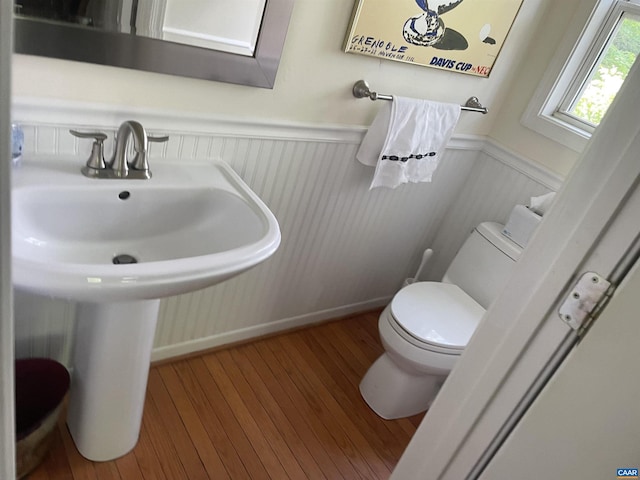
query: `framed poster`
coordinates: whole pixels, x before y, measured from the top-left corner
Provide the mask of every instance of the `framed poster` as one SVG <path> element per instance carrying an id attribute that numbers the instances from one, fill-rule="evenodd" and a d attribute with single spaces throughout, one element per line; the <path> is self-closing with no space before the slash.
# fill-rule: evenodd
<path id="1" fill-rule="evenodd" d="M 523 0 L 357 0 L 343 50 L 348 53 L 354 53 L 484 77 L 488 77 Z"/>

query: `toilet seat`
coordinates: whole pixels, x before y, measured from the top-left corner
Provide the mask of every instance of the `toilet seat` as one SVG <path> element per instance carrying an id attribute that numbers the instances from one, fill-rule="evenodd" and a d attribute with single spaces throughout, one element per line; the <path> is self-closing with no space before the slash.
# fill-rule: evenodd
<path id="1" fill-rule="evenodd" d="M 485 312 L 483 307 L 456 285 L 448 283 L 434 282 L 417 282 L 402 289 L 396 294 L 391 303 L 390 308 L 392 327 L 407 340 L 418 347 L 436 352 L 457 355 L 461 354 Z"/>

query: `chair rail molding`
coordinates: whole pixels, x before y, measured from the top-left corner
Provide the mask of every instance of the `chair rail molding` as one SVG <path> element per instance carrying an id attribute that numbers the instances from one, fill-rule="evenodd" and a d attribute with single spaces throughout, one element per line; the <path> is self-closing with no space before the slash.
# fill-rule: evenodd
<path id="1" fill-rule="evenodd" d="M 24 124 L 52 128 L 56 127 L 97 128 L 112 130 L 123 121 L 134 118 L 151 131 L 165 132 L 188 135 L 227 136 L 261 139 L 334 142 L 353 144 L 359 144 L 367 130 L 367 126 L 353 125 L 314 124 L 291 121 L 282 121 L 233 117 L 220 115 L 94 103 L 32 97 L 14 97 L 12 107 L 14 120 Z M 480 135 L 456 134 L 451 138 L 447 148 L 458 150 L 481 150 L 485 142 L 485 137 Z"/>

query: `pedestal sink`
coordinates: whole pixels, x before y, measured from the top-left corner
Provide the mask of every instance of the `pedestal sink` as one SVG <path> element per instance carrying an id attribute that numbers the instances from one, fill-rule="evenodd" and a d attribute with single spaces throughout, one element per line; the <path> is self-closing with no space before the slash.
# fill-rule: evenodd
<path id="1" fill-rule="evenodd" d="M 73 362 L 73 371 L 67 423 L 80 453 L 91 460 L 104 461 L 124 455 L 136 445 L 139 434 L 151 352 L 160 299 L 213 285 L 240 273 L 265 260 L 275 252 L 280 242 L 280 231 L 274 215 L 229 166 L 221 162 L 189 164 L 177 162 L 152 163 L 153 177 L 149 180 L 97 180 L 83 177 L 76 162 L 44 157 L 37 160 L 27 160 L 14 172 L 12 191 L 13 284 L 25 290 L 79 302 Z"/>

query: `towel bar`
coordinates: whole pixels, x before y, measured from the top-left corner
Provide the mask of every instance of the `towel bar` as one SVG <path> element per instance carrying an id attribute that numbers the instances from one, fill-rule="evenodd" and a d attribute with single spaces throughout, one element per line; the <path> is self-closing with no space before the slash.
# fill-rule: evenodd
<path id="1" fill-rule="evenodd" d="M 391 100 L 394 98 L 390 95 L 379 94 L 376 92 L 370 90 L 368 83 L 364 80 L 359 80 L 354 84 L 352 92 L 356 98 L 363 98 L 368 97 L 372 100 Z M 469 98 L 465 104 L 460 108 L 463 110 L 477 112 L 484 114 L 488 113 L 488 109 L 479 102 L 478 98 L 474 96 Z"/>

